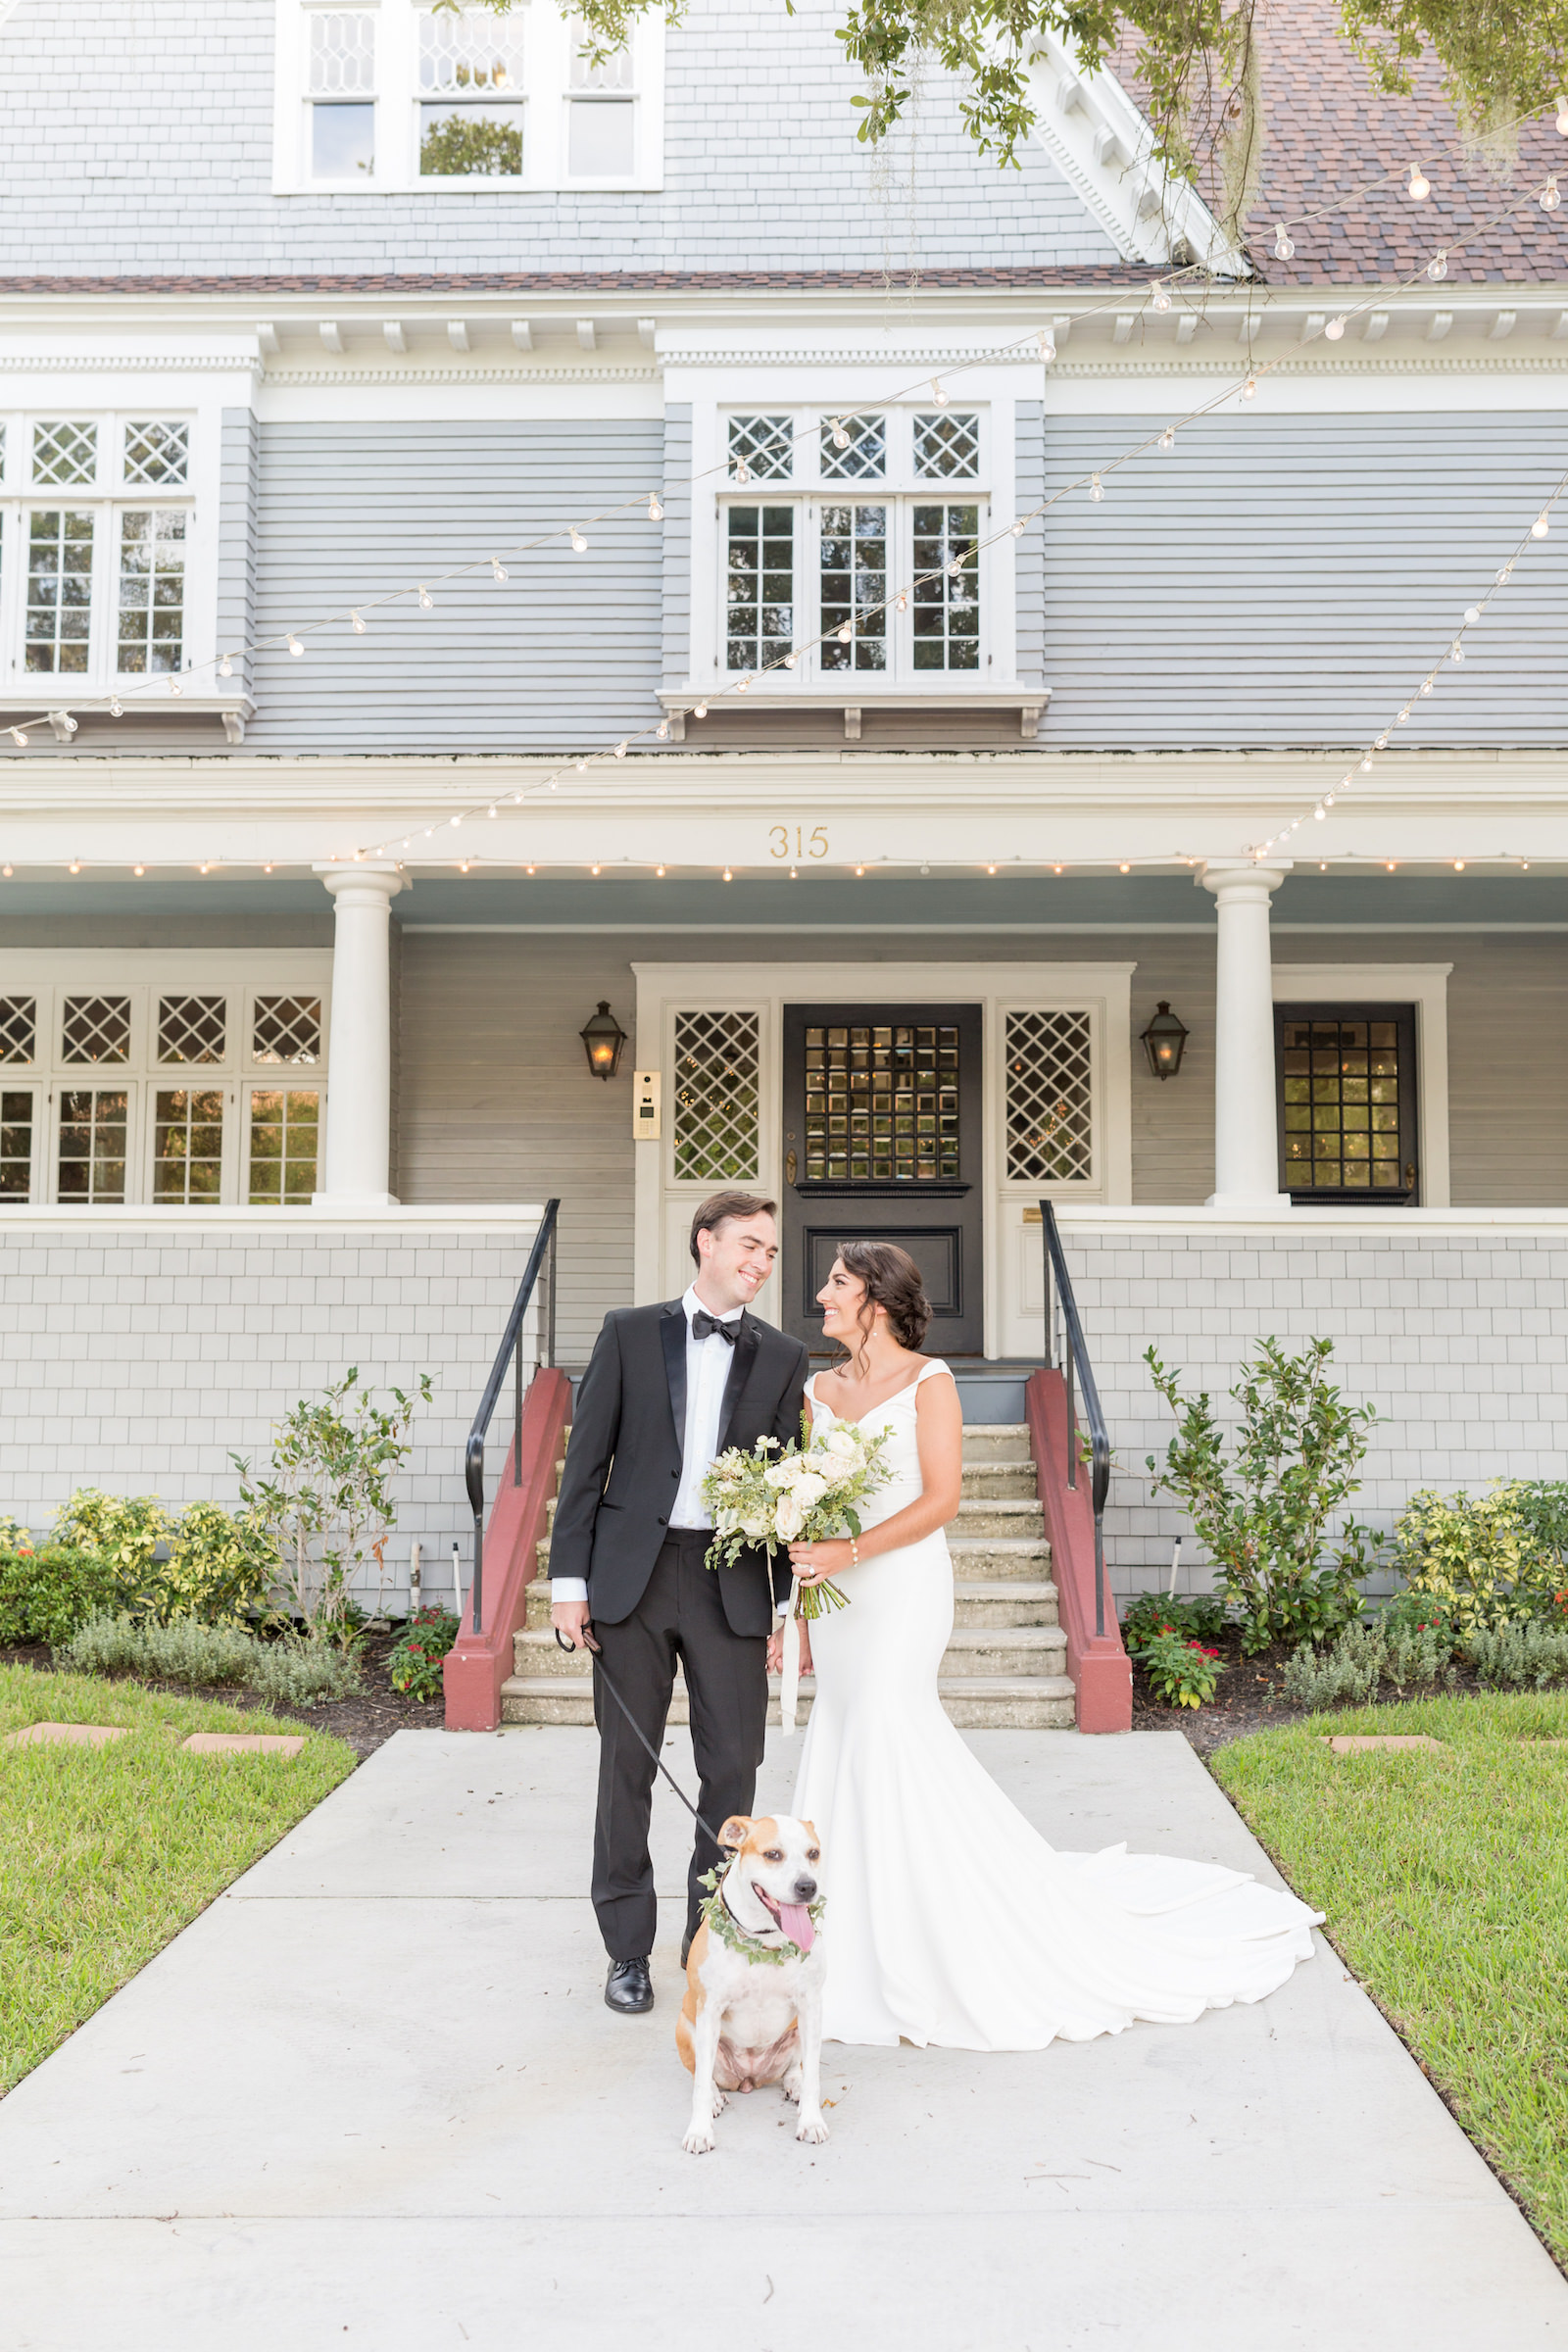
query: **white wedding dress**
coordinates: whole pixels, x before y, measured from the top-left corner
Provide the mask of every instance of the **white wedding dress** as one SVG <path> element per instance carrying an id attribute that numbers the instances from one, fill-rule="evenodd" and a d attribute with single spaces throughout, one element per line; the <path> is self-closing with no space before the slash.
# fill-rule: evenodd
<path id="1" fill-rule="evenodd" d="M 985 2051 L 1031 2049 L 1121 2031 L 1137 2021 L 1191 2023 L 1206 2009 L 1258 2000 L 1278 1987 L 1312 1950 L 1309 1932 L 1321 1915 L 1231 1869 L 1109 1848 L 1096 1854 L 1059 1853 L 1044 1840 L 982 1767 L 941 1707 L 937 1679 L 954 1621 L 954 1572 L 941 1530 L 836 1577 L 851 1605 L 819 1616 L 809 1627 L 816 1685 L 793 1799 L 795 1815 L 813 1822 L 822 1840 L 826 1959 L 824 2034 L 844 2043 L 938 2045 Z M 867 1527 L 893 1515 L 920 1494 L 915 1388 L 950 1371 L 933 1361 L 906 1388 L 863 1417 L 862 1427 L 891 1429 L 883 1458 L 894 1474 L 862 1511 Z M 811 1382 L 807 1390 L 818 1427 L 827 1416 Z"/>

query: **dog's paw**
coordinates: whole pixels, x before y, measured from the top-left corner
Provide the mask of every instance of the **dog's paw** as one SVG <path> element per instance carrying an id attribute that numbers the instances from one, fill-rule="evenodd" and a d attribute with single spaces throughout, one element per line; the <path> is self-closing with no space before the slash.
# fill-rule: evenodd
<path id="1" fill-rule="evenodd" d="M 716 2144 L 711 2131 L 708 2126 L 694 2123 L 685 2135 L 682 2144 L 685 2151 L 694 2154 L 711 2152 Z"/>
<path id="2" fill-rule="evenodd" d="M 727 2093 L 716 2089 L 712 2098 L 711 2113 L 714 2121 L 724 2112 L 729 2102 Z"/>
<path id="3" fill-rule="evenodd" d="M 786 2075 L 781 2081 L 781 2089 L 785 2100 L 794 2103 L 800 2100 L 802 2085 L 802 2077 L 797 2069 Z"/>
<path id="4" fill-rule="evenodd" d="M 821 2144 L 829 2138 L 828 2129 L 819 2115 L 813 2116 L 803 2115 L 795 2135 L 798 2141 L 813 2144 Z"/>

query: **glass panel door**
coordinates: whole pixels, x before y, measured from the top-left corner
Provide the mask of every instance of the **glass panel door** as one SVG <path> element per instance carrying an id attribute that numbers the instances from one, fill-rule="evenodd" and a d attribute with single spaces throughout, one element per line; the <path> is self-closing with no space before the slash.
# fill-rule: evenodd
<path id="1" fill-rule="evenodd" d="M 1410 1005 L 1333 1005 L 1277 1007 L 1282 1180 L 1295 1200 L 1410 1204 L 1418 1199 L 1414 1013 Z"/>

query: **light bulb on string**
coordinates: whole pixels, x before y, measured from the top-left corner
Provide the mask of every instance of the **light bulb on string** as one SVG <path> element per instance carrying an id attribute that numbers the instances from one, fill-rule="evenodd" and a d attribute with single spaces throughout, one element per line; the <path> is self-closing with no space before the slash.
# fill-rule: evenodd
<path id="1" fill-rule="evenodd" d="M 1176 437 L 1174 426 L 1168 425 L 1158 438 L 1157 447 L 1161 452 L 1168 453 L 1174 449 Z"/>
<path id="2" fill-rule="evenodd" d="M 601 871 L 601 866 L 597 863 L 590 865 L 590 874 L 596 877 L 600 875 Z"/>
<path id="3" fill-rule="evenodd" d="M 497 817 L 499 812 L 497 806 L 491 806 L 487 811 L 488 816 L 493 819 Z"/>
<path id="4" fill-rule="evenodd" d="M 588 762 L 586 760 L 579 760 L 574 763 L 576 772 L 580 774 L 587 772 Z"/>
<path id="5" fill-rule="evenodd" d="M 302 658 L 305 649 L 300 639 L 292 633 L 288 633 L 286 639 L 287 649 L 291 657 Z"/>
<path id="6" fill-rule="evenodd" d="M 738 696 L 748 692 L 752 681 L 749 675 L 741 677 L 735 681 L 734 690 Z"/>
<path id="7" fill-rule="evenodd" d="M 708 714 L 709 707 L 705 699 L 694 706 L 693 716 L 698 719 L 705 719 Z"/>
<path id="8" fill-rule="evenodd" d="M 1027 527 L 1027 517 L 1017 517 L 1010 526 L 1011 535 L 1016 539 L 1023 536 Z"/>
<path id="9" fill-rule="evenodd" d="M 854 870 L 858 878 L 863 878 L 865 868 L 863 865 L 857 865 Z"/>
<path id="10" fill-rule="evenodd" d="M 932 398 L 936 406 L 940 408 L 950 405 L 950 396 L 939 378 L 932 378 L 931 383 L 931 390 Z"/>
<path id="11" fill-rule="evenodd" d="M 1390 741 L 1390 734 L 1386 732 L 1374 741 L 1374 749 L 1380 752 L 1388 749 Z"/>
<path id="12" fill-rule="evenodd" d="M 1275 258 L 1284 261 L 1293 258 L 1296 249 L 1283 220 L 1276 223 L 1275 240 L 1273 250 Z"/>
<path id="13" fill-rule="evenodd" d="M 1373 765 L 1373 759 L 1369 752 L 1363 758 L 1359 764 L 1361 773 L 1371 772 Z"/>
<path id="14" fill-rule="evenodd" d="M 81 860 L 74 860 L 70 862 L 68 870 L 74 875 L 79 874 L 81 870 Z M 204 873 L 208 870 L 204 865 L 200 870 Z"/>
<path id="15" fill-rule="evenodd" d="M 795 669 L 799 662 L 799 654 L 793 650 L 784 658 L 783 666 L 787 669 Z"/>
<path id="16" fill-rule="evenodd" d="M 1453 869 L 1457 872 L 1462 872 L 1465 868 L 1465 859 L 1456 858 L 1453 861 Z"/>
<path id="17" fill-rule="evenodd" d="M 960 573 L 963 564 L 963 557 L 961 553 L 952 559 L 945 567 L 950 576 L 956 577 Z"/>
<path id="18" fill-rule="evenodd" d="M 655 869 L 657 878 L 664 878 L 666 870 L 665 865 L 660 864 Z"/>
<path id="19" fill-rule="evenodd" d="M 623 740 L 615 744 L 613 756 L 617 759 L 624 759 L 627 753 L 628 747 L 627 741 Z"/>
<path id="20" fill-rule="evenodd" d="M 219 665 L 219 672 L 220 676 L 226 679 L 232 676 L 233 672 L 232 657 L 225 653 Z"/>
<path id="21" fill-rule="evenodd" d="M 751 472 L 743 456 L 737 462 L 735 479 L 738 485 L 743 486 L 749 485 L 752 479 Z"/>
<path id="22" fill-rule="evenodd" d="M 0 869 L 0 873 L 7 879 L 12 878 L 14 874 L 14 868 L 11 864 L 7 863 Z"/>
<path id="23" fill-rule="evenodd" d="M 1386 862 L 1386 870 L 1392 874 L 1396 869 L 1396 861 L 1390 860 Z"/>
<path id="24" fill-rule="evenodd" d="M 658 740 L 667 740 L 669 733 L 669 726 L 667 717 L 660 720 L 656 729 L 656 736 Z"/>
<path id="25" fill-rule="evenodd" d="M 897 611 L 901 612 L 906 612 L 908 608 L 908 597 L 906 591 L 900 591 L 895 601 Z"/>
<path id="26" fill-rule="evenodd" d="M 123 715 L 123 707 L 118 696 L 112 696 L 110 702 L 110 714 L 117 718 Z"/>
<path id="27" fill-rule="evenodd" d="M 733 880 L 733 874 L 731 869 L 727 865 L 723 872 L 722 878 L 726 883 Z"/>
<path id="28" fill-rule="evenodd" d="M 1321 821 L 1326 818 L 1327 810 L 1325 806 L 1319 805 L 1312 812 L 1315 819 Z"/>
<path id="29" fill-rule="evenodd" d="M 1496 583 L 1500 585 L 1505 584 L 1512 575 L 1515 564 L 1511 561 L 1496 571 L 1495 576 Z"/>
<path id="30" fill-rule="evenodd" d="M 169 694 L 173 697 L 182 696 L 183 690 L 181 683 L 172 675 L 169 680 L 168 689 Z"/>
<path id="31" fill-rule="evenodd" d="M 1447 275 L 1447 255 L 1446 249 L 1441 249 L 1427 266 L 1426 274 L 1430 280 L 1440 281 Z"/>
<path id="32" fill-rule="evenodd" d="M 351 610 L 349 617 L 353 633 L 360 635 L 367 633 L 367 624 L 361 613 L 356 610 Z"/>
<path id="33" fill-rule="evenodd" d="M 1064 868 L 1059 864 L 1054 864 L 1053 868 L 1054 874 L 1060 875 Z"/>
<path id="34" fill-rule="evenodd" d="M 452 828 L 459 828 L 464 820 L 461 814 L 455 814 L 450 818 L 449 822 Z"/>
<path id="35" fill-rule="evenodd" d="M 418 601 L 420 609 L 425 611 L 434 610 L 434 600 L 425 584 L 418 584 Z"/>
<path id="36" fill-rule="evenodd" d="M 664 515 L 664 508 L 656 492 L 650 491 L 648 505 L 648 516 L 651 521 L 661 521 Z"/>
<path id="37" fill-rule="evenodd" d="M 1250 372 L 1243 387 L 1241 398 L 1250 400 L 1254 398 L 1257 390 L 1256 377 Z"/>
<path id="38" fill-rule="evenodd" d="M 1419 164 L 1412 162 L 1409 172 L 1406 193 L 1410 200 L 1417 202 L 1424 202 L 1430 193 L 1430 183 L 1422 172 Z"/>
<path id="39" fill-rule="evenodd" d="M 569 532 L 569 542 L 572 552 L 580 555 L 588 550 L 589 542 L 577 525 L 573 524 Z"/>
<path id="40" fill-rule="evenodd" d="M 1466 626 L 1474 626 L 1479 623 L 1481 616 L 1479 608 L 1472 606 L 1465 610 L 1463 617 Z"/>
<path id="41" fill-rule="evenodd" d="M 1539 201 L 1542 209 L 1550 212 L 1557 210 L 1561 203 L 1561 193 L 1555 175 L 1549 175 L 1541 191 Z"/>
<path id="42" fill-rule="evenodd" d="M 1127 862 L 1122 862 L 1119 867 L 1119 871 L 1124 874 L 1130 872 L 1130 864 Z"/>
<path id="43" fill-rule="evenodd" d="M 1104 494 L 1102 479 L 1099 472 L 1092 473 L 1089 495 L 1092 502 L 1098 503 L 1102 501 Z"/>
<path id="44" fill-rule="evenodd" d="M 833 447 L 841 452 L 850 446 L 850 435 L 842 418 L 836 417 L 831 420 L 831 436 Z"/>
<path id="45" fill-rule="evenodd" d="M 1533 522 L 1531 526 L 1531 536 L 1540 540 L 1549 533 L 1549 514 L 1544 511 Z"/>
<path id="46" fill-rule="evenodd" d="M 1450 660 L 1456 663 L 1462 662 L 1466 658 L 1462 642 L 1456 638 L 1453 642 L 1450 649 Z"/>
<path id="47" fill-rule="evenodd" d="M 1346 331 L 1347 321 L 1344 316 L 1337 316 L 1329 320 L 1324 330 L 1326 339 L 1337 342 L 1343 338 Z"/>
<path id="48" fill-rule="evenodd" d="M 1435 676 L 1429 675 L 1422 683 L 1419 691 L 1422 696 L 1430 696 L 1435 691 Z"/>
<path id="49" fill-rule="evenodd" d="M 503 584 L 508 580 L 509 576 L 508 572 L 498 557 L 493 556 L 491 560 L 492 577 L 497 584 Z"/>
<path id="50" fill-rule="evenodd" d="M 1412 705 L 1405 705 L 1396 715 L 1396 723 L 1401 725 L 1409 723 L 1412 712 Z"/>
<path id="51" fill-rule="evenodd" d="M 853 635 L 853 624 L 852 620 L 846 620 L 835 631 L 836 638 L 842 643 L 849 643 Z"/>
<path id="52" fill-rule="evenodd" d="M 9 729 L 12 739 L 19 749 L 26 749 L 28 739 L 26 732 L 19 726 L 14 726 Z"/>
<path id="53" fill-rule="evenodd" d="M 1056 355 L 1056 347 L 1053 336 L 1047 329 L 1040 329 L 1037 334 L 1037 346 L 1039 358 L 1043 364 L 1049 365 L 1054 362 Z"/>
<path id="54" fill-rule="evenodd" d="M 1556 111 L 1555 127 L 1560 135 L 1568 136 L 1568 92 L 1559 92 L 1555 100 Z"/>
<path id="55" fill-rule="evenodd" d="M 1154 311 L 1161 314 L 1168 313 L 1172 306 L 1172 299 L 1169 291 L 1163 283 L 1156 281 L 1152 296 L 1152 306 Z"/>

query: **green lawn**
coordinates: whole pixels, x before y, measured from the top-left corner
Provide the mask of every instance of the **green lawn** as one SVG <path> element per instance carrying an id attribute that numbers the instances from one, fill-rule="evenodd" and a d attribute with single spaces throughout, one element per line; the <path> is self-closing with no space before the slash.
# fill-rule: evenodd
<path id="1" fill-rule="evenodd" d="M 1568 2263 L 1568 1696 L 1506 1694 L 1443 1698 L 1313 1718 L 1308 1725 L 1241 1740 L 1216 1751 L 1211 1768 L 1298 1894 L 1327 1913 L 1327 1933 L 1449 2100 L 1467 2132 L 1518 2195 L 1557 2258 Z M 1333 1755 L 1319 1736 L 1327 1732 L 1424 1733 L 1444 1743 L 1443 1750 Z"/>
<path id="2" fill-rule="evenodd" d="M 0 1666 L 0 1736 L 41 1719 L 126 1726 L 131 1736 L 97 1749 L 59 1745 L 0 1747 L 0 2094 L 9 2089 L 354 1768 L 353 1750 L 307 1725 L 200 1700 L 172 1697 L 136 1686 Z M 220 1759 L 180 1752 L 179 1742 L 192 1731 L 305 1732 L 307 1746 L 296 1758 L 244 1754 Z"/>

